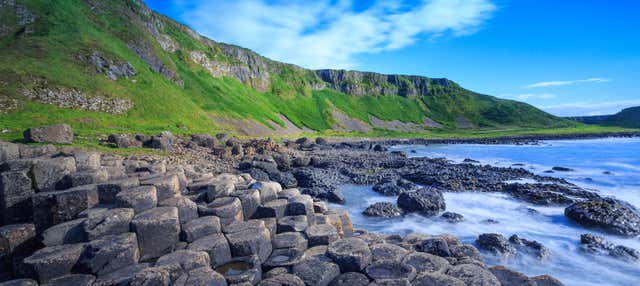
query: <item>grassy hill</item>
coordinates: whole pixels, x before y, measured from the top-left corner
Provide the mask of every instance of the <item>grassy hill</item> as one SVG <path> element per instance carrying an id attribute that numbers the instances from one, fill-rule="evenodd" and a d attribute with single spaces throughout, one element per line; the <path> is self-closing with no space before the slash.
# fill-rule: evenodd
<path id="1" fill-rule="evenodd" d="M 593 116 L 575 117 L 570 118 L 570 119 L 587 124 L 595 124 L 604 126 L 608 126 L 630 128 L 640 128 L 640 106 L 636 107 L 632 107 L 624 109 L 616 114 L 610 115 Z"/>
<path id="2" fill-rule="evenodd" d="M 141 1 L 131 0 L 98 1 L 94 0 L 17 0 L 15 4 L 5 1 L 0 4 L 0 124 L 7 134 L 15 135 L 29 126 L 59 123 L 70 123 L 81 137 L 116 132 L 131 132 L 154 133 L 165 130 L 181 133 L 236 131 L 239 126 L 258 123 L 272 130 L 287 128 L 302 131 L 328 132 L 336 129 L 349 131 L 339 114 L 346 114 L 347 118 L 372 127 L 372 132 L 380 129 L 371 120 L 394 121 L 426 129 L 425 120 L 430 120 L 445 130 L 463 128 L 543 128 L 576 126 L 575 122 L 555 117 L 526 104 L 473 93 L 446 79 L 433 79 L 419 76 L 385 75 L 352 71 L 314 71 L 268 59 L 246 49 L 206 39 L 187 27 L 148 9 Z"/>

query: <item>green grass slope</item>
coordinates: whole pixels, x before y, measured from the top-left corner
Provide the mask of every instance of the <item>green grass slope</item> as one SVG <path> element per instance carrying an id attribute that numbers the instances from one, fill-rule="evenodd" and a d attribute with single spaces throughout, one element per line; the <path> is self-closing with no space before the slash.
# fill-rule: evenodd
<path id="1" fill-rule="evenodd" d="M 170 130 L 176 133 L 211 133 L 223 131 L 211 118 L 216 117 L 242 119 L 284 125 L 279 116 L 283 115 L 296 126 L 322 132 L 330 131 L 335 122 L 331 111 L 336 108 L 354 118 L 369 122 L 370 115 L 385 120 L 421 123 L 426 116 L 442 124 L 445 129 L 455 129 L 460 116 L 478 128 L 561 128 L 575 126 L 577 123 L 555 117 L 526 104 L 473 93 L 453 83 L 446 85 L 430 84 L 428 96 L 411 97 L 370 95 L 351 96 L 332 89 L 320 88 L 322 81 L 313 71 L 269 60 L 248 50 L 216 42 L 194 35 L 190 29 L 165 17 L 149 11 L 143 3 L 133 0 L 95 1 L 83 0 L 18 0 L 16 5 L 22 5 L 36 17 L 24 25 L 24 15 L 16 15 L 15 6 L 0 6 L 0 119 L 0 126 L 13 136 L 30 126 L 60 123 L 70 123 L 81 137 L 116 132 L 155 133 L 162 130 Z M 130 100 L 134 106 L 122 115 L 61 107 L 26 98 L 24 89 L 74 89 L 91 98 Z M 261 91 L 252 87 L 260 84 L 253 78 L 244 83 L 232 76 L 213 76 L 204 66 L 193 61 L 189 54 L 195 51 L 205 55 L 217 65 L 238 67 L 267 73 L 268 85 Z M 136 70 L 135 77 L 110 80 L 82 59 L 96 51 L 110 59 L 130 63 Z M 130 47 L 132 43 L 143 43 L 161 66 L 173 73 L 174 77 L 167 77 L 156 71 Z M 175 50 L 163 49 L 154 33 L 168 37 L 176 46 Z M 229 55 L 239 52 L 253 60 L 248 63 Z"/>

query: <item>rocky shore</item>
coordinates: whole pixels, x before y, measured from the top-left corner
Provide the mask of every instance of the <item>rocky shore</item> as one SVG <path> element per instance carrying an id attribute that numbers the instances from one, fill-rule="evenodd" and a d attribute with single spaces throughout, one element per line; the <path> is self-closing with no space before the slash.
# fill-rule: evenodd
<path id="1" fill-rule="evenodd" d="M 454 221 L 462 218 L 453 213 L 443 213 L 447 208 L 441 192 L 502 192 L 521 200 L 540 205 L 567 205 L 566 216 L 586 227 L 593 227 L 621 235 L 632 236 L 640 234 L 640 217 L 634 208 L 622 202 L 602 198 L 595 192 L 582 189 L 563 180 L 535 175 L 522 168 L 500 168 L 473 163 L 453 164 L 445 159 L 411 158 L 400 152 L 387 152 L 385 145 L 366 143 L 330 143 L 320 138 L 278 142 L 267 140 L 242 141 L 225 135 L 194 135 L 189 138 L 179 138 L 165 132 L 156 136 L 113 134 L 103 143 L 117 148 L 153 148 L 167 151 L 168 156 L 122 156 L 51 145 L 29 145 L 0 142 L 0 206 L 2 214 L 0 232 L 0 281 L 0 285 L 376 285 L 563 285 L 560 281 L 547 275 L 530 277 L 502 266 L 486 266 L 476 246 L 504 257 L 523 251 L 535 253 L 542 259 L 549 255 L 543 245 L 514 235 L 507 239 L 498 234 L 481 234 L 474 245 L 464 243 L 454 236 L 412 233 L 404 236 L 373 233 L 354 228 L 346 211 L 327 208 L 325 201 L 340 203 L 346 200 L 337 186 L 345 183 L 375 185 L 374 190 L 385 195 L 398 197 L 397 204 L 388 203 L 370 207 L 370 215 L 389 217 L 413 212 L 426 216 L 440 215 Z M 584 250 L 632 259 L 639 257 L 637 251 L 608 243 L 600 238 L 584 235 Z M 25 133 L 32 142 L 68 142 L 74 137 L 65 127 L 34 128 Z M 523 178 L 537 180 L 535 184 L 504 183 Z"/>

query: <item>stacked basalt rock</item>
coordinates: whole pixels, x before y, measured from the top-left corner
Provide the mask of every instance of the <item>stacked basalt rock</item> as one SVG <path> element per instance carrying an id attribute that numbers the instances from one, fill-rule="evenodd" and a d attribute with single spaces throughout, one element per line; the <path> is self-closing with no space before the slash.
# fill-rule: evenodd
<path id="1" fill-rule="evenodd" d="M 0 279 L 3 285 L 350 285 L 562 285 L 548 276 L 530 278 L 505 268 L 487 268 L 475 248 L 449 236 L 434 237 L 412 234 L 404 236 L 376 234 L 354 229 L 345 210 L 329 210 L 325 204 L 293 188 L 283 188 L 279 182 L 257 181 L 247 174 L 217 174 L 202 172 L 191 166 L 175 166 L 158 159 L 118 156 L 75 150 L 61 150 L 49 145 L 35 147 L 2 142 L 0 146 L 0 198 L 2 217 L 0 232 Z"/>

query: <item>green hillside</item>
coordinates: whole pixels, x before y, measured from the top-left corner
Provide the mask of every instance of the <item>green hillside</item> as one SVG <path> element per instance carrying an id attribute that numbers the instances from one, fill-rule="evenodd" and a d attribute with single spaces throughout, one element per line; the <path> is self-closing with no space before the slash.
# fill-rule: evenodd
<path id="1" fill-rule="evenodd" d="M 617 127 L 632 128 L 640 128 L 640 106 L 623 109 L 619 112 L 615 114 L 609 115 L 592 116 L 574 117 L 568 119 L 573 120 L 587 124 L 595 124 L 605 126 Z"/>
<path id="2" fill-rule="evenodd" d="M 0 5 L 0 126 L 13 135 L 30 126 L 58 123 L 70 123 L 78 134 L 87 136 L 115 132 L 134 132 L 153 133 L 164 130 L 182 133 L 233 131 L 233 126 L 219 123 L 224 120 L 238 122 L 258 121 L 272 129 L 288 125 L 284 118 L 301 130 L 327 131 L 341 124 L 334 114 L 336 110 L 367 124 L 371 124 L 371 115 L 381 120 L 423 124 L 426 116 L 446 129 L 465 127 L 483 128 L 522 127 L 532 128 L 569 127 L 576 123 L 549 115 L 527 104 L 474 93 L 448 80 L 409 76 L 393 76 L 347 71 L 334 71 L 356 79 L 328 81 L 321 72 L 269 60 L 246 49 L 213 41 L 200 36 L 189 28 L 151 11 L 141 2 L 132 0 L 97 1 L 83 0 L 18 0 L 14 6 L 6 1 Z M 108 76 L 111 68 L 120 72 L 131 66 L 135 74 Z"/>

